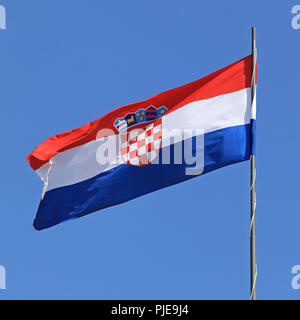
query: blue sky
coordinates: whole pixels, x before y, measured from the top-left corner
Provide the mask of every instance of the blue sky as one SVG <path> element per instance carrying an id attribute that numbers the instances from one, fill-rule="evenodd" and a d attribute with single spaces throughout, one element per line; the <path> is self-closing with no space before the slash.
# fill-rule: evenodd
<path id="1" fill-rule="evenodd" d="M 298 1 L 212 1 L 180 0 L 122 1 L 37 0 L 17 1 L 0 0 L 7 10 L 7 30 L 0 30 L 1 102 L 2 119 L 0 129 L 2 138 L 1 159 L 0 264 L 7 269 L 7 290 L 0 290 L 0 299 L 249 299 L 249 162 L 227 167 L 137 199 L 40 232 L 34 231 L 32 224 L 41 195 L 42 183 L 24 159 L 37 145 L 50 136 L 80 126 L 101 116 L 116 107 L 147 98 L 155 94 L 195 80 L 246 56 L 251 53 L 251 26 L 257 26 L 258 63 L 257 166 L 257 258 L 258 267 L 257 299 L 300 299 L 300 292 L 291 288 L 292 266 L 300 263 L 299 167 L 299 70 L 300 31 L 291 28 L 291 9 Z"/>

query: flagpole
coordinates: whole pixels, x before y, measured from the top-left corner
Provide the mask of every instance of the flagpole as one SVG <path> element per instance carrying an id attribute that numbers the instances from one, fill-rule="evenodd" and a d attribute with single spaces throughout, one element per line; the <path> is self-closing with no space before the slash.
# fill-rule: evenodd
<path id="1" fill-rule="evenodd" d="M 251 195 L 251 208 L 250 241 L 250 271 L 251 275 L 250 288 L 250 300 L 256 300 L 256 280 L 257 276 L 256 255 L 256 249 L 255 226 L 255 219 L 256 199 L 255 184 L 256 176 L 255 155 L 251 155 L 250 158 L 251 183 L 250 193 Z M 255 96 L 256 90 L 256 63 L 257 59 L 256 38 L 256 29 L 254 26 L 252 29 L 252 81 L 251 85 L 252 91 L 252 105 L 256 102 L 253 100 L 257 97 Z"/>

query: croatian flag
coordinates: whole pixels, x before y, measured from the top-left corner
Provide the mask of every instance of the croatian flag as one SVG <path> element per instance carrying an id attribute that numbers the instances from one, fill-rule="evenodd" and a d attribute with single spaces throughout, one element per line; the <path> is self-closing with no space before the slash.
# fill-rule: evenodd
<path id="1" fill-rule="evenodd" d="M 252 72 L 252 55 L 201 79 L 154 96 L 147 100 L 121 107 L 94 121 L 79 128 L 51 137 L 37 147 L 27 158 L 30 165 L 44 182 L 43 194 L 33 226 L 38 230 L 53 226 L 66 220 L 77 218 L 107 207 L 122 203 L 151 192 L 172 185 L 225 166 L 247 160 L 254 154 L 256 106 L 251 94 Z"/>

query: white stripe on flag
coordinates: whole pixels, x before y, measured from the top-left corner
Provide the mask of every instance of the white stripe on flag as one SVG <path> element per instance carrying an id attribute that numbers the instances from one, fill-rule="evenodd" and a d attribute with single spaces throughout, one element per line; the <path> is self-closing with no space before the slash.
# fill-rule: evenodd
<path id="1" fill-rule="evenodd" d="M 250 123 L 251 117 L 251 88 L 241 90 L 209 99 L 192 102 L 168 114 L 162 118 L 162 129 L 172 130 L 177 129 L 183 130 L 200 129 L 205 133 L 212 132 L 221 129 Z M 105 165 L 101 165 L 97 160 L 97 151 L 103 143 L 104 139 L 99 139 L 65 151 L 58 154 L 52 158 L 53 165 L 50 171 L 48 162 L 36 171 L 43 180 L 49 171 L 47 191 L 52 189 L 77 183 L 88 179 L 117 166 L 123 162 L 118 149 L 115 158 Z M 115 143 L 116 136 L 112 136 L 108 138 L 105 138 L 107 143 Z M 170 143 L 169 139 L 162 138 L 162 147 L 166 147 Z M 178 141 L 182 140 L 182 136 L 178 136 Z M 255 117 L 255 113 L 253 113 L 251 118 Z"/>

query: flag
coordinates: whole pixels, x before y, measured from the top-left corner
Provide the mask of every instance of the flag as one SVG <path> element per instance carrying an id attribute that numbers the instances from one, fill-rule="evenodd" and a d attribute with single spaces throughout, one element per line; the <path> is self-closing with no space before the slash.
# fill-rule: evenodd
<path id="1" fill-rule="evenodd" d="M 147 100 L 120 107 L 100 118 L 79 128 L 51 137 L 38 146 L 27 158 L 30 165 L 44 182 L 44 189 L 33 227 L 39 230 L 53 226 L 66 220 L 77 218 L 107 207 L 122 203 L 143 195 L 228 165 L 248 160 L 255 150 L 255 103 L 252 103 L 251 89 L 252 71 L 252 56 L 247 57 L 201 79 L 171 90 L 156 95 Z"/>

